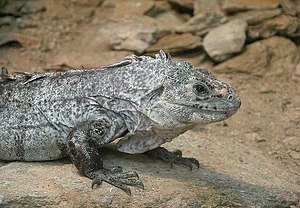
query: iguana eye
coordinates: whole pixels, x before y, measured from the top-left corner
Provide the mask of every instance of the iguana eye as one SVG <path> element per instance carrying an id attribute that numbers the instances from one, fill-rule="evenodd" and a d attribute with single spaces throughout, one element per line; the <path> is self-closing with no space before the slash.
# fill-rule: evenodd
<path id="1" fill-rule="evenodd" d="M 193 89 L 196 94 L 196 95 L 201 96 L 203 96 L 207 94 L 208 93 L 208 89 L 206 85 L 202 84 L 195 84 L 193 87 Z"/>

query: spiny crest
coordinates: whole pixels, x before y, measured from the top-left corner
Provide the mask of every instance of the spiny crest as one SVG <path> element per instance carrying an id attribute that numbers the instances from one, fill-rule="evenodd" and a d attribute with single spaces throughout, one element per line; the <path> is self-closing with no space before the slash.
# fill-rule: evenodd
<path id="1" fill-rule="evenodd" d="M 7 68 L 5 67 L 3 67 L 2 66 L 0 75 L 1 81 L 5 82 L 3 81 L 15 80 L 15 78 L 11 75 L 9 73 Z"/>
<path id="2" fill-rule="evenodd" d="M 166 53 L 162 50 L 160 50 L 158 54 L 155 55 L 155 59 L 162 60 L 166 62 L 171 61 L 172 61 L 171 56 L 169 53 Z"/>
<path id="3" fill-rule="evenodd" d="M 169 53 L 165 53 L 163 50 L 160 50 L 159 53 L 155 54 L 155 56 L 154 57 L 148 56 L 142 56 L 132 55 L 124 59 L 125 62 L 125 60 L 129 62 L 129 61 L 134 62 L 138 62 L 146 60 L 159 60 L 165 62 L 167 62 L 172 61 L 171 56 Z"/>
<path id="4" fill-rule="evenodd" d="M 110 68 L 121 67 L 129 65 L 133 63 L 140 62 L 147 60 L 160 60 L 164 62 L 167 62 L 172 61 L 171 56 L 169 53 L 166 53 L 162 50 L 161 49 L 157 55 L 156 53 L 154 57 L 148 56 L 140 56 L 134 55 L 134 54 L 127 57 L 121 61 L 116 63 L 112 64 L 102 67 L 103 68 Z"/>
<path id="5" fill-rule="evenodd" d="M 35 80 L 40 79 L 46 77 L 46 74 L 36 73 L 33 74 L 28 72 L 15 72 L 14 75 L 9 74 L 8 70 L 6 67 L 2 67 L 1 70 L 0 74 L 1 82 L 4 82 L 21 80 L 23 85 L 27 84 Z"/>

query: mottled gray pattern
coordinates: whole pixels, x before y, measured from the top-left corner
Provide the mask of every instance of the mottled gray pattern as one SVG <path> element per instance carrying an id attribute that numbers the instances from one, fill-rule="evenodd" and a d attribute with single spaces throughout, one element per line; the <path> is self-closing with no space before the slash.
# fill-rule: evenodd
<path id="1" fill-rule="evenodd" d="M 102 68 L 30 75 L 31 74 L 19 74 L 14 77 L 8 76 L 5 70 L 2 71 L 0 86 L 0 159 L 7 160 L 24 160 L 29 161 L 58 159 L 66 155 L 66 139 L 74 127 L 86 121 L 97 120 L 108 118 L 114 127 L 114 135 L 97 141 L 99 145 L 109 143 L 121 136 L 123 132 L 129 132 L 117 143 L 117 148 L 121 151 L 131 153 L 140 153 L 158 147 L 165 142 L 170 141 L 177 136 L 197 124 L 202 125 L 226 119 L 237 111 L 240 105 L 240 100 L 232 88 L 228 85 L 218 80 L 206 70 L 196 69 L 186 61 L 175 62 L 162 51 L 153 58 L 144 56 L 139 57 L 133 56 L 119 63 Z"/>

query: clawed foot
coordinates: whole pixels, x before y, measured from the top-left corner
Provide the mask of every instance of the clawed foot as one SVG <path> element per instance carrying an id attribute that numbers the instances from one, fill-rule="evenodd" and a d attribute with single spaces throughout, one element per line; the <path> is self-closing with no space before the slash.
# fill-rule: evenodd
<path id="1" fill-rule="evenodd" d="M 160 159 L 169 163 L 170 163 L 172 169 L 174 163 L 175 164 L 183 165 L 188 166 L 192 171 L 193 165 L 193 164 L 197 166 L 195 167 L 199 168 L 200 165 L 198 160 L 194 158 L 192 158 L 182 157 L 182 152 L 179 150 L 178 150 L 171 152 L 166 149 L 162 147 L 158 147 L 158 148 L 151 150 L 146 153 L 148 155 L 154 159 Z"/>
<path id="2" fill-rule="evenodd" d="M 88 177 L 92 179 L 92 189 L 95 185 L 99 185 L 104 181 L 116 187 L 121 189 L 131 196 L 131 191 L 129 187 L 127 186 L 131 186 L 138 187 L 144 189 L 144 186 L 137 173 L 133 171 L 123 172 L 122 168 L 118 166 L 117 166 L 110 169 L 102 169 L 94 171 L 89 174 L 88 173 Z"/>

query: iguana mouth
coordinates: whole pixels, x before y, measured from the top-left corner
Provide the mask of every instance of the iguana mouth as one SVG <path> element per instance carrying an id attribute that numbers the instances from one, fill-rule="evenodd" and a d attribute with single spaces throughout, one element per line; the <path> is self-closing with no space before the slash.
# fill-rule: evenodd
<path id="1" fill-rule="evenodd" d="M 197 104 L 191 104 L 191 105 L 179 103 L 175 103 L 175 105 L 173 102 L 173 106 L 174 105 L 184 106 L 188 108 L 192 108 L 203 111 L 212 112 L 228 113 L 230 114 L 236 112 L 238 108 L 233 107 L 231 108 L 224 109 L 224 108 L 222 109 L 218 108 L 215 106 L 211 107 L 203 105 Z"/>
<path id="2" fill-rule="evenodd" d="M 234 112 L 238 109 L 237 108 L 233 108 L 223 109 L 217 108 L 216 106 L 212 107 L 210 107 L 203 105 L 198 104 L 195 104 L 191 105 L 191 107 L 205 111 L 214 112 Z"/>

